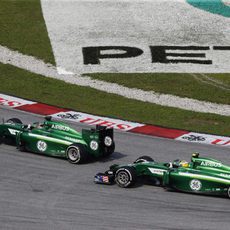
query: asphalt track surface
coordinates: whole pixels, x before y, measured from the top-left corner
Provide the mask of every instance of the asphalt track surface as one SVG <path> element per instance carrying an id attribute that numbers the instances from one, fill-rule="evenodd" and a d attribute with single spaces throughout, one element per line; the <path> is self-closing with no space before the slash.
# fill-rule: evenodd
<path id="1" fill-rule="evenodd" d="M 93 183 L 93 177 L 95 173 L 106 170 L 111 164 L 118 163 L 131 162 L 141 155 L 149 155 L 158 161 L 169 161 L 179 158 L 189 160 L 192 151 L 198 151 L 204 156 L 216 157 L 230 165 L 230 153 L 229 148 L 224 147 L 185 143 L 177 141 L 127 133 L 115 132 L 116 152 L 108 159 L 81 165 L 72 165 L 65 160 L 28 153 L 19 152 L 13 146 L 1 145 L 0 150 L 1 157 L 0 164 L 0 230 L 64 230 L 77 229 L 81 230 L 88 229 L 131 229 L 205 229 L 210 230 L 215 229 L 229 229 L 229 221 L 230 207 L 228 198 L 194 195 L 175 192 L 168 192 L 161 188 L 148 185 L 141 185 L 134 188 L 126 189 L 120 188 L 116 185 L 111 186 L 97 185 Z M 42 117 L 12 110 L 0 108 L 0 119 L 17 117 L 26 123 L 41 121 Z M 83 126 L 79 125 L 75 127 L 80 131 Z"/>

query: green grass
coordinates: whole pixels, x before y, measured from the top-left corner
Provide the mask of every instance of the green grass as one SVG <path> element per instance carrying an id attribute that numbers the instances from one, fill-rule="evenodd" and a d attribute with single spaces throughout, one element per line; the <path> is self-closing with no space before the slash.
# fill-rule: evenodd
<path id="1" fill-rule="evenodd" d="M 119 84 L 131 88 L 137 88 L 142 89 L 146 91 L 153 91 L 161 93 L 177 95 L 178 96 L 192 98 L 200 100 L 219 103 L 224 104 L 230 104 L 230 74 L 205 74 L 212 80 L 208 80 L 205 76 L 198 74 L 185 74 L 163 73 L 130 74 L 117 73 L 111 74 L 98 73 L 94 74 L 86 74 L 93 78 Z"/>
<path id="2" fill-rule="evenodd" d="M 41 10 L 40 0 L 0 0 L 0 26 L 1 30 L 0 35 L 0 45 L 2 45 L 25 54 L 33 56 L 43 60 L 52 64 L 55 64 L 54 58 L 47 32 L 46 26 L 44 22 L 43 16 Z"/>
<path id="3" fill-rule="evenodd" d="M 69 84 L 56 80 L 33 74 L 9 65 L 0 64 L 1 75 L 0 76 L 0 92 L 14 95 L 62 107 L 69 108 L 79 111 L 129 120 L 168 127 L 191 130 L 199 132 L 203 132 L 224 135 L 230 135 L 230 117 L 221 116 L 212 114 L 207 114 L 199 113 L 147 103 L 140 102 L 135 100 L 127 99 L 123 97 L 98 91 L 91 88 L 78 86 Z"/>

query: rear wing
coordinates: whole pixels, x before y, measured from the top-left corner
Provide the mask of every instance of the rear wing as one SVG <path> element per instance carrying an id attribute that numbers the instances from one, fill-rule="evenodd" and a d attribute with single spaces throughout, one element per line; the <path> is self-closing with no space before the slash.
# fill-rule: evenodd
<path id="1" fill-rule="evenodd" d="M 113 141 L 114 136 L 114 132 L 113 128 L 108 128 L 104 126 L 101 126 L 97 125 L 96 128 L 88 129 L 82 129 L 82 135 L 83 139 L 88 140 L 86 139 L 92 140 L 92 139 L 100 141 L 98 142 L 100 143 L 104 143 L 104 140 L 106 136 L 110 137 Z"/>
<path id="2" fill-rule="evenodd" d="M 109 128 L 104 126 L 101 126 L 97 125 L 96 128 L 90 129 L 82 129 L 82 137 L 84 140 L 88 145 L 93 153 L 99 155 L 104 155 L 104 153 L 112 151 L 111 152 L 115 151 L 114 150 L 114 132 L 113 128 Z M 98 144 L 98 148 L 96 148 L 96 146 L 95 142 L 99 143 Z M 95 146 L 95 149 L 91 148 L 94 146 L 92 146 L 93 142 Z"/>

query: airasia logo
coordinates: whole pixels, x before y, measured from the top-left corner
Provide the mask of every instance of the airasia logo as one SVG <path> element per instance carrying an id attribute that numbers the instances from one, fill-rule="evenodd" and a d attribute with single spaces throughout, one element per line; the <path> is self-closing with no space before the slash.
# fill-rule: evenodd
<path id="1" fill-rule="evenodd" d="M 191 132 L 187 134 L 185 134 L 175 139 L 179 140 L 192 142 L 207 143 L 205 144 L 219 145 L 223 146 L 230 147 L 230 137 L 219 136 L 206 134 L 203 134 Z"/>

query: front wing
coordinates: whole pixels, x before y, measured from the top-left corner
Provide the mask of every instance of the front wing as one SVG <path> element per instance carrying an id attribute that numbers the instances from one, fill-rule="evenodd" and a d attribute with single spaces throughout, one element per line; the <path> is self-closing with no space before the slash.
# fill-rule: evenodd
<path id="1" fill-rule="evenodd" d="M 109 185 L 114 184 L 114 177 L 113 172 L 109 171 L 110 172 L 101 173 L 97 173 L 94 177 L 94 182 L 98 184 L 105 184 Z"/>

